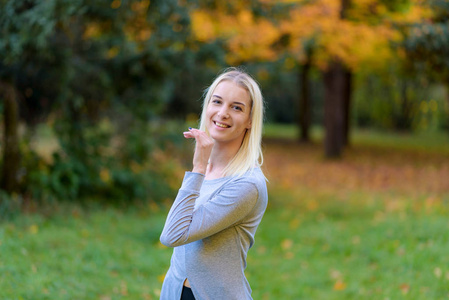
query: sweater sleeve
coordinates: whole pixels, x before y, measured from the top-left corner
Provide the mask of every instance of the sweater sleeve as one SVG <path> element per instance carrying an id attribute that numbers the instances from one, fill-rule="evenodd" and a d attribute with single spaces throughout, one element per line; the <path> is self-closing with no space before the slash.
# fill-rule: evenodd
<path id="1" fill-rule="evenodd" d="M 253 183 L 243 180 L 237 180 L 227 184 L 216 194 L 210 199 L 195 210 L 194 209 L 195 200 L 199 197 L 199 193 L 205 175 L 187 172 L 185 176 L 181 187 L 169 213 L 163 230 L 160 239 L 163 244 L 169 247 L 175 247 L 190 243 L 210 236 L 239 222 L 253 210 L 258 198 L 258 192 L 257 187 Z"/>

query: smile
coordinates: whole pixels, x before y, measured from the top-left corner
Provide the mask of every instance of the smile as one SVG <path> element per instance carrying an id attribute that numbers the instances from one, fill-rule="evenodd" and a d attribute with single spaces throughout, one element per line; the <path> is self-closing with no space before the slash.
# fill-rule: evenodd
<path id="1" fill-rule="evenodd" d="M 231 126 L 224 124 L 214 121 L 214 124 L 219 127 L 223 128 L 227 128 L 231 127 Z"/>

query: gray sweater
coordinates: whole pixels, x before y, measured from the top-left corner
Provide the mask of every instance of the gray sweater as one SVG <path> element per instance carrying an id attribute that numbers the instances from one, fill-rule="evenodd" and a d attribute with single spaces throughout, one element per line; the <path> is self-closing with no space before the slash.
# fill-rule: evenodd
<path id="1" fill-rule="evenodd" d="M 212 299 L 216 300 L 223 299 L 251 299 L 251 289 L 244 273 L 246 266 L 247 252 L 254 242 L 254 236 L 267 206 L 268 198 L 265 178 L 260 168 L 256 168 L 240 177 L 226 177 L 210 180 L 204 180 L 204 175 L 198 173 L 186 172 L 182 185 L 168 215 L 160 239 L 163 244 L 169 247 L 175 247 L 172 255 L 170 267 L 165 277 L 160 296 L 160 300 L 180 300 L 184 280 L 188 278 L 195 298 L 199 300 Z"/>

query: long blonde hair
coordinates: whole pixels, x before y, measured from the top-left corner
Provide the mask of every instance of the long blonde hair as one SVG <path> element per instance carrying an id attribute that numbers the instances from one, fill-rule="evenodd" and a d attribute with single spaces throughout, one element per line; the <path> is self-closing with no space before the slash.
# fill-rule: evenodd
<path id="1" fill-rule="evenodd" d="M 251 99 L 251 113 L 250 111 L 251 127 L 246 132 L 241 145 L 238 151 L 232 160 L 228 164 L 224 170 L 223 176 L 239 176 L 246 172 L 254 169 L 254 167 L 260 167 L 263 163 L 263 156 L 261 144 L 264 113 L 263 97 L 258 83 L 247 73 L 237 68 L 229 68 L 219 75 L 210 86 L 206 89 L 203 103 L 203 107 L 200 122 L 200 130 L 204 131 L 209 134 L 206 125 L 206 110 L 215 89 L 221 81 L 230 81 L 238 85 L 248 91 Z"/>

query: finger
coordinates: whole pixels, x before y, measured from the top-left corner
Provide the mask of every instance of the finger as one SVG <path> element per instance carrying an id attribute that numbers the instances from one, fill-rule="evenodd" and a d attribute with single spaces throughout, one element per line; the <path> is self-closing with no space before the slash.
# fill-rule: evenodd
<path id="1" fill-rule="evenodd" d="M 188 131 L 189 132 L 183 132 L 184 137 L 187 138 L 195 138 L 193 134 L 192 133 Z"/>
<path id="2" fill-rule="evenodd" d="M 189 131 L 186 133 L 189 133 L 192 137 L 196 139 L 200 138 L 203 134 L 204 134 L 206 133 L 198 129 L 192 128 L 189 127 Z"/>
<path id="3" fill-rule="evenodd" d="M 195 131 L 197 130 L 191 127 L 188 127 L 189 131 L 187 131 L 183 132 L 184 137 L 187 138 L 196 138 L 195 133 L 194 135 L 194 131 Z"/>

